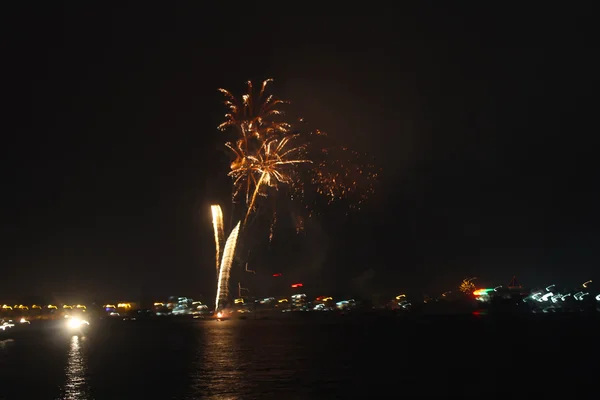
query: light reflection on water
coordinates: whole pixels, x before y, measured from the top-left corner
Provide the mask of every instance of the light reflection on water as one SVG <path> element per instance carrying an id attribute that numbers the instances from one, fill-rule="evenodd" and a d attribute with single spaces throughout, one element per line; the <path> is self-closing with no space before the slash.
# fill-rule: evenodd
<path id="1" fill-rule="evenodd" d="M 499 342 L 503 351 L 519 351 L 522 357 L 534 357 L 547 353 L 548 343 L 565 342 L 565 347 L 556 350 L 556 356 L 570 357 L 573 364 L 591 367 L 562 371 L 568 384 L 586 388 L 594 383 L 597 372 L 590 363 L 597 351 L 597 322 L 578 322 L 569 318 L 569 325 L 549 323 L 548 340 L 528 341 L 514 334 L 514 330 L 539 329 L 537 320 L 503 328 L 501 324 L 481 322 L 481 318 L 455 322 L 437 318 L 426 324 L 396 320 L 322 321 L 280 321 L 270 320 L 171 322 L 167 320 L 141 324 L 117 324 L 99 329 L 86 338 L 65 336 L 63 331 L 47 330 L 0 344 L 0 399 L 127 399 L 194 400 L 200 399 L 287 400 L 350 398 L 386 398 L 395 391 L 416 392 L 427 398 L 447 398 L 464 392 L 462 385 L 468 382 L 468 390 L 477 393 L 489 389 L 489 377 L 515 380 L 515 384 L 539 391 L 539 385 L 533 385 L 528 375 L 515 377 L 508 365 L 501 364 L 482 369 L 473 368 L 473 360 L 464 356 L 464 348 L 477 348 L 481 352 L 496 351 Z M 437 369 L 431 366 L 448 364 L 450 359 L 454 369 L 467 371 L 463 379 L 457 379 L 445 369 Z M 439 331 L 456 331 L 451 343 L 440 339 Z"/>
<path id="2" fill-rule="evenodd" d="M 194 367 L 191 372 L 191 383 L 192 392 L 196 395 L 203 394 L 202 398 L 211 399 L 229 400 L 238 399 L 238 395 L 244 383 L 237 345 L 239 341 L 237 329 L 232 329 L 232 321 L 214 321 L 214 323 L 205 324 L 202 328 L 204 336 L 204 347 L 198 350 L 194 362 Z"/>
<path id="3" fill-rule="evenodd" d="M 4 354 L 7 349 L 13 344 L 14 340 L 10 339 L 3 339 L 5 340 L 0 340 L 0 370 L 4 369 L 5 366 L 7 366 L 7 358 Z"/>
<path id="4" fill-rule="evenodd" d="M 201 345 L 196 350 L 196 354 L 192 363 L 189 367 L 188 395 L 187 399 L 223 399 L 227 400 L 238 399 L 250 400 L 257 399 L 315 399 L 311 383 L 315 381 L 311 371 L 321 363 L 313 364 L 309 361 L 314 353 L 310 348 L 311 336 L 298 333 L 295 329 L 283 324 L 265 322 L 256 324 L 251 321 L 228 320 L 219 322 L 207 321 L 197 326 Z M 320 360 L 322 355 L 328 360 L 327 351 L 321 351 L 317 357 Z"/>
<path id="5" fill-rule="evenodd" d="M 75 335 L 71 337 L 69 347 L 67 364 L 65 369 L 66 379 L 62 392 L 63 392 L 62 400 L 91 400 L 86 379 L 86 373 L 87 369 L 86 360 L 82 350 L 82 342 L 86 338 Z"/>

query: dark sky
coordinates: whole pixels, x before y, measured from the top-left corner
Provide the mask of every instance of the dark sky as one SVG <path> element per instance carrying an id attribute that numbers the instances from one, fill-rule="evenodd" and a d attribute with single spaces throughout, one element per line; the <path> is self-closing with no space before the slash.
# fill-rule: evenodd
<path id="1" fill-rule="evenodd" d="M 96 297 L 183 294 L 212 296 L 214 276 L 213 242 L 208 205 L 217 202 L 230 207 L 228 165 L 222 146 L 225 137 L 215 129 L 223 115 L 218 86 L 240 93 L 247 79 L 275 78 L 275 94 L 291 100 L 296 111 L 341 142 L 370 152 L 384 170 L 376 196 L 361 214 L 342 217 L 334 212 L 312 223 L 311 238 L 281 240 L 270 253 L 258 250 L 252 268 L 267 277 L 276 270 L 310 283 L 316 290 L 340 292 L 402 291 L 433 292 L 453 289 L 463 277 L 478 276 L 483 285 L 506 284 L 514 274 L 526 285 L 577 284 L 591 278 L 599 266 L 599 201 L 595 138 L 597 131 L 594 55 L 597 51 L 585 10 L 463 9 L 397 10 L 373 17 L 213 17 L 201 6 L 178 6 L 156 8 L 75 6 L 21 10 L 13 15 L 5 45 L 4 98 L 10 105 L 4 127 L 2 180 L 3 184 L 0 263 L 3 274 L 3 295 L 78 293 Z"/>

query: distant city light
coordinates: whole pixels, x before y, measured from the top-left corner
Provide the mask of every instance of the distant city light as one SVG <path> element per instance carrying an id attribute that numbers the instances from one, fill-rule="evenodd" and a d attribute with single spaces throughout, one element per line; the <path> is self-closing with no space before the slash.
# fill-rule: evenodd
<path id="1" fill-rule="evenodd" d="M 276 277 L 281 277 L 282 275 L 282 273 L 275 273 L 271 276 Z"/>
<path id="2" fill-rule="evenodd" d="M 303 284 L 301 283 L 296 283 L 291 285 L 292 288 L 296 288 L 303 287 Z"/>

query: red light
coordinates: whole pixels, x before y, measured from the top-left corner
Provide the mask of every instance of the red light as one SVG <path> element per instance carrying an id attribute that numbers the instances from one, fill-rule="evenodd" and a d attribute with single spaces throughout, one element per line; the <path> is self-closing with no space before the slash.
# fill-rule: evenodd
<path id="1" fill-rule="evenodd" d="M 486 290 L 484 289 L 477 289 L 479 290 L 475 290 L 473 293 L 474 296 L 480 296 L 484 294 L 486 294 Z"/>
<path id="2" fill-rule="evenodd" d="M 303 287 L 303 284 L 301 283 L 295 283 L 297 284 L 292 284 L 291 287 L 294 288 Z"/>
<path id="3" fill-rule="evenodd" d="M 271 276 L 275 277 L 281 277 L 282 275 L 282 273 L 276 273 Z"/>

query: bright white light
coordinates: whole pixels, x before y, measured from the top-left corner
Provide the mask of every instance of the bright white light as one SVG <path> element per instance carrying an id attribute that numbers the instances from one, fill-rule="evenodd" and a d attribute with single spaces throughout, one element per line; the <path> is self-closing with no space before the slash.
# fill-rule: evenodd
<path id="1" fill-rule="evenodd" d="M 0 328 L 3 332 L 4 331 L 8 328 L 10 328 L 14 327 L 14 324 L 9 323 L 5 322 L 4 323 L 3 322 L 1 326 L 0 324 Z"/>
<path id="2" fill-rule="evenodd" d="M 85 325 L 89 325 L 89 323 L 87 321 L 79 319 L 80 318 L 69 318 L 68 322 L 68 326 L 72 329 L 75 329 L 80 328 Z"/>
<path id="3" fill-rule="evenodd" d="M 27 320 L 25 318 L 21 318 L 20 321 L 20 323 L 27 323 Z"/>
<path id="4" fill-rule="evenodd" d="M 222 312 L 218 312 L 217 314 L 217 318 L 222 318 L 223 316 Z"/>
<path id="5" fill-rule="evenodd" d="M 223 302 L 226 302 L 228 295 L 230 273 L 239 234 L 241 221 L 240 221 L 231 232 L 225 244 L 223 255 L 220 266 L 218 277 L 217 290 L 215 304 L 215 311 L 222 309 Z"/>
<path id="6" fill-rule="evenodd" d="M 552 292 L 550 292 L 542 296 L 541 301 L 548 301 L 548 297 L 549 298 L 554 295 Z"/>
<path id="7" fill-rule="evenodd" d="M 551 301 L 554 303 L 558 302 L 558 300 L 562 299 L 562 295 L 561 294 L 557 294 L 557 295 L 551 297 Z"/>
<path id="8" fill-rule="evenodd" d="M 585 297 L 585 296 L 590 294 L 586 292 L 587 293 L 581 292 L 579 292 L 573 295 L 573 296 L 576 300 L 580 301 L 584 299 L 582 298 Z"/>

